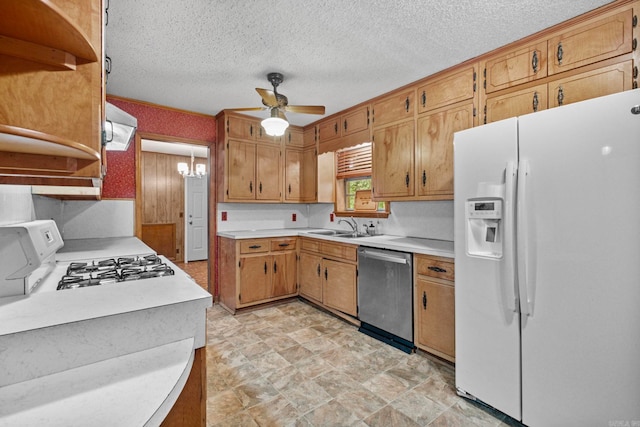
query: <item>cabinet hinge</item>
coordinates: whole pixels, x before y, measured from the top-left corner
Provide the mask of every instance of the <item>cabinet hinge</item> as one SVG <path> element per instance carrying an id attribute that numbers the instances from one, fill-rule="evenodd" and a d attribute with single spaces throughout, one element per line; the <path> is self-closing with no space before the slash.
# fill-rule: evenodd
<path id="1" fill-rule="evenodd" d="M 229 149 L 229 144 L 227 141 L 226 148 Z"/>
<path id="2" fill-rule="evenodd" d="M 241 261 L 238 262 L 238 267 L 241 268 Z"/>
<path id="3" fill-rule="evenodd" d="M 637 15 L 634 15 L 632 19 L 632 25 L 633 27 L 637 27 L 638 21 Z"/>
<path id="4" fill-rule="evenodd" d="M 227 188 L 226 193 L 227 197 L 229 195 L 229 191 Z"/>
<path id="5" fill-rule="evenodd" d="M 476 84 L 474 81 L 473 86 L 473 91 L 475 94 L 476 90 Z"/>
<path id="6" fill-rule="evenodd" d="M 227 119 L 226 124 L 226 131 L 228 135 L 229 132 L 229 119 Z M 228 148 L 228 143 L 227 146 Z"/>
<path id="7" fill-rule="evenodd" d="M 238 300 L 241 301 L 241 294 L 238 295 Z"/>
<path id="8" fill-rule="evenodd" d="M 358 277 L 359 273 L 359 271 L 356 267 L 356 277 Z"/>
<path id="9" fill-rule="evenodd" d="M 476 117 L 477 114 L 476 109 L 474 106 L 473 111 L 473 117 Z"/>

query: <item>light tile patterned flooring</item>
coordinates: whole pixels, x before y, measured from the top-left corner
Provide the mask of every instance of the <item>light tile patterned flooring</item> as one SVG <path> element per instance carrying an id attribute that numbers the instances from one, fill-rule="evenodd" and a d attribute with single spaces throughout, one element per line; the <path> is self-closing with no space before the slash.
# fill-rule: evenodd
<path id="1" fill-rule="evenodd" d="M 434 361 L 420 353 L 409 355 L 358 332 L 356 327 L 302 301 L 295 300 L 284 304 L 247 312 L 233 316 L 216 304 L 208 313 L 207 374 L 208 378 L 207 425 L 212 427 L 249 426 L 497 426 L 515 425 L 512 420 L 497 412 L 483 408 L 457 396 L 454 390 L 454 370 L 448 365 Z"/>

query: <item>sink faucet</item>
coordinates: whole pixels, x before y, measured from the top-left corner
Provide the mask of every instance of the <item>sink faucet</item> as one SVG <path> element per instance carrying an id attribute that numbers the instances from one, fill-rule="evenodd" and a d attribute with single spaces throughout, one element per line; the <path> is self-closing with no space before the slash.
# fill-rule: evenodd
<path id="1" fill-rule="evenodd" d="M 341 219 L 338 221 L 338 225 L 339 224 L 343 222 L 347 223 L 352 229 L 353 233 L 357 233 L 357 223 L 353 217 L 350 217 L 351 222 L 349 219 Z"/>

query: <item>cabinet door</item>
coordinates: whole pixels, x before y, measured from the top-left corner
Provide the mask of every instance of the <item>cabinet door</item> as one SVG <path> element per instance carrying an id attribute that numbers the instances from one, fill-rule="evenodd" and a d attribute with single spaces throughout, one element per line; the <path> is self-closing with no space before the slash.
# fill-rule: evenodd
<path id="1" fill-rule="evenodd" d="M 259 125 L 256 125 L 253 120 L 233 116 L 229 116 L 227 119 L 227 137 L 232 138 L 248 140 L 254 140 L 257 133 Z"/>
<path id="2" fill-rule="evenodd" d="M 414 195 L 414 185 L 413 181 L 414 167 L 414 121 L 410 121 L 387 127 L 375 129 L 373 133 L 372 156 L 372 181 L 374 197 L 382 200 L 386 197 L 405 197 Z"/>
<path id="3" fill-rule="evenodd" d="M 485 113 L 485 123 L 489 123 L 500 120 L 543 110 L 548 108 L 547 88 L 547 84 L 542 84 L 537 86 L 487 99 Z"/>
<path id="4" fill-rule="evenodd" d="M 418 88 L 418 112 L 421 113 L 473 98 L 476 90 L 476 83 L 477 75 L 475 66 L 469 66 L 428 82 Z"/>
<path id="5" fill-rule="evenodd" d="M 300 252 L 299 272 L 300 294 L 306 297 L 322 303 L 322 286 L 323 282 L 322 277 L 323 272 L 322 263 L 322 257 L 316 255 Z"/>
<path id="6" fill-rule="evenodd" d="M 548 83 L 549 91 L 549 106 L 550 108 L 568 104 L 623 91 L 632 89 L 632 60 L 621 63 L 579 74 L 569 77 L 553 81 Z"/>
<path id="7" fill-rule="evenodd" d="M 280 201 L 281 185 L 281 153 L 280 146 L 262 144 L 258 144 L 256 148 L 256 200 L 263 200 Z"/>
<path id="8" fill-rule="evenodd" d="M 284 134 L 283 139 L 285 146 L 300 147 L 304 147 L 304 139 L 302 130 L 297 128 L 293 128 L 289 127 Z"/>
<path id="9" fill-rule="evenodd" d="M 415 109 L 415 89 L 401 92 L 397 94 L 384 98 L 373 103 L 372 107 L 373 123 L 373 127 L 379 127 L 385 124 L 406 119 L 413 118 Z"/>
<path id="10" fill-rule="evenodd" d="M 227 173 L 228 183 L 227 194 L 228 198 L 234 200 L 251 200 L 255 199 L 255 169 L 256 147 L 255 143 L 231 140 L 228 140 L 228 162 Z"/>
<path id="11" fill-rule="evenodd" d="M 318 128 L 315 126 L 308 128 L 303 131 L 303 145 L 306 147 L 315 146 L 317 141 L 317 136 Z"/>
<path id="12" fill-rule="evenodd" d="M 299 200 L 302 201 L 309 202 L 316 201 L 317 197 L 317 181 L 318 177 L 317 172 L 317 150 L 314 148 L 308 148 L 303 151 L 302 156 L 302 186 Z"/>
<path id="13" fill-rule="evenodd" d="M 324 272 L 323 303 L 329 307 L 336 309 L 355 317 L 357 316 L 356 272 L 356 265 L 325 259 L 323 260 Z"/>
<path id="14" fill-rule="evenodd" d="M 629 9 L 615 15 L 598 20 L 552 38 L 548 42 L 548 59 L 549 75 L 551 75 L 610 58 L 632 51 L 632 41 L 633 37 L 632 30 L 633 11 Z"/>
<path id="15" fill-rule="evenodd" d="M 369 107 L 362 107 L 341 116 L 342 128 L 342 135 L 345 136 L 368 129 L 369 123 Z"/>
<path id="16" fill-rule="evenodd" d="M 417 300 L 418 308 L 417 313 L 418 319 L 417 338 L 418 344 L 445 354 L 451 357 L 455 357 L 455 321 L 454 298 L 454 287 L 421 278 L 417 278 Z"/>
<path id="17" fill-rule="evenodd" d="M 246 257 L 241 257 L 240 262 L 239 303 L 244 304 L 267 299 L 272 295 L 272 263 L 271 256 L 265 255 L 266 256 Z"/>
<path id="18" fill-rule="evenodd" d="M 297 290 L 296 285 L 297 270 L 296 267 L 296 253 L 293 251 L 289 251 L 281 254 L 273 255 L 273 267 L 272 286 L 273 292 L 271 296 L 276 297 L 287 295 L 295 294 Z"/>
<path id="19" fill-rule="evenodd" d="M 490 59 L 486 62 L 484 70 L 485 78 L 485 88 L 487 94 L 499 90 L 526 83 L 547 76 L 547 42 L 545 40 Z"/>
<path id="20" fill-rule="evenodd" d="M 320 144 L 333 139 L 337 138 L 341 135 L 340 133 L 339 118 L 333 118 L 319 123 L 318 128 L 318 139 Z"/>
<path id="21" fill-rule="evenodd" d="M 317 158 L 315 146 L 304 150 L 288 149 L 285 152 L 285 201 L 315 201 L 317 188 Z"/>
<path id="22" fill-rule="evenodd" d="M 417 145 L 419 154 L 417 171 L 418 187 L 418 195 L 422 196 L 453 195 L 453 142 L 454 132 L 467 129 L 473 126 L 473 101 L 430 112 L 418 119 Z"/>

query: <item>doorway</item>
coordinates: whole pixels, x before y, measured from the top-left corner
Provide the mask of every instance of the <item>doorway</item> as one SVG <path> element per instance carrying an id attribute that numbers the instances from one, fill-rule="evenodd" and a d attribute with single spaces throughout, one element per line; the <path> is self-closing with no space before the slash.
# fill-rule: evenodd
<path id="1" fill-rule="evenodd" d="M 209 265 L 209 259 L 214 259 L 215 249 L 215 222 L 212 229 L 208 219 L 215 214 L 215 194 L 211 196 L 210 188 L 215 188 L 215 173 L 210 166 L 215 163 L 211 157 L 216 155 L 210 149 L 211 143 L 137 132 L 136 136 L 136 235 L 157 252 L 172 260 L 181 268 L 187 270 L 187 265 L 198 270 L 196 282 L 206 289 L 213 285 Z M 191 171 L 191 156 L 193 152 L 194 168 L 201 163 L 207 173 L 200 178 L 185 178 L 178 170 L 178 163 L 186 163 Z"/>

